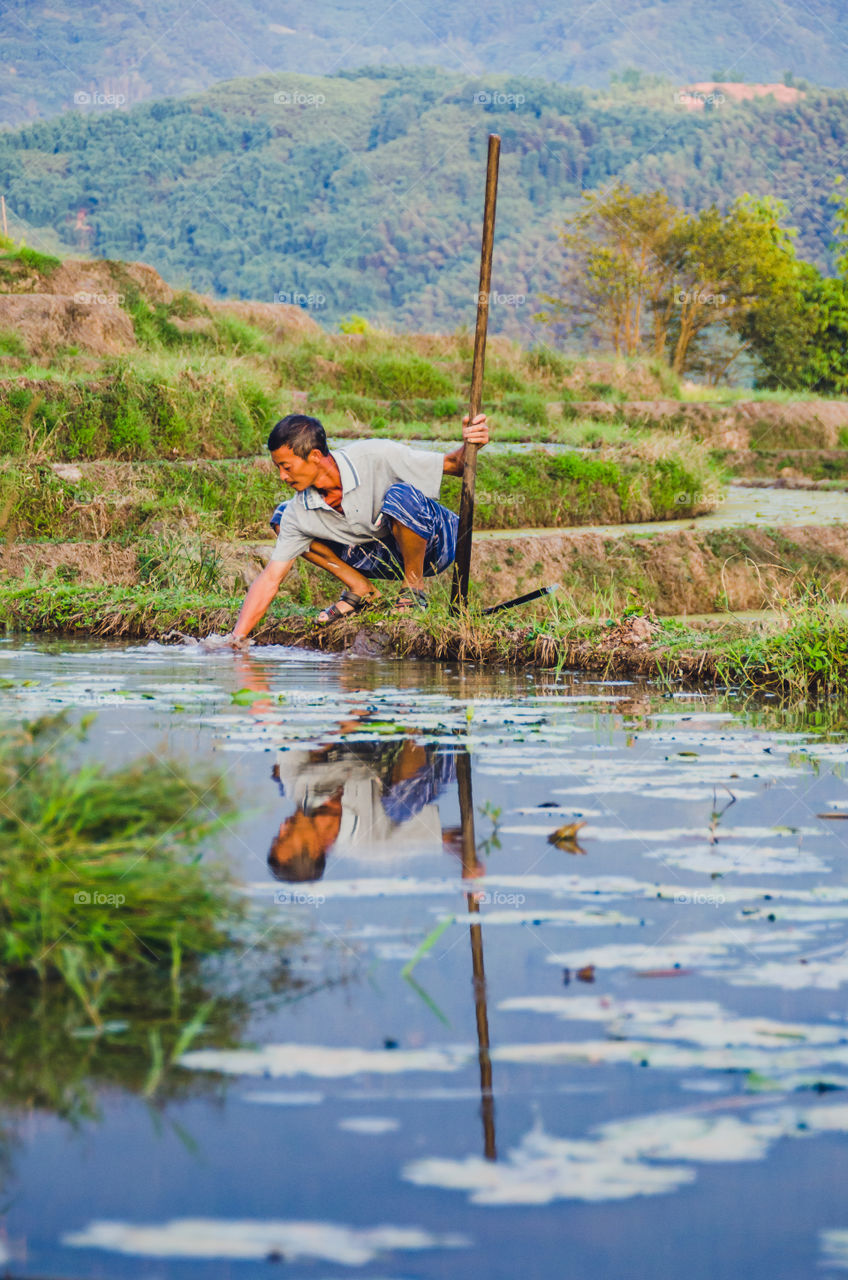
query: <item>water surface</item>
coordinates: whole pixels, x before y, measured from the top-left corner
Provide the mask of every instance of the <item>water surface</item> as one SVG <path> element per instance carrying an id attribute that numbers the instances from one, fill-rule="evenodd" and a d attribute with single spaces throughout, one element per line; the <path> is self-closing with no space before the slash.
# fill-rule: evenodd
<path id="1" fill-rule="evenodd" d="M 848 1093 L 848 842 L 845 736 L 778 709 L 773 700 L 745 706 L 738 695 L 575 677 L 331 657 L 272 647 L 246 658 L 156 646 L 126 648 L 9 642 L 0 645 L 4 723 L 66 709 L 71 721 L 96 712 L 86 745 L 68 744 L 69 757 L 117 764 L 153 751 L 220 767 L 243 807 L 218 844 L 254 904 L 298 931 L 290 950 L 291 987 L 256 1005 L 225 1043 L 207 1035 L 170 1072 L 176 1084 L 145 1099 L 129 1080 L 92 1078 L 93 1111 L 70 1118 L 26 1103 L 9 1083 L 28 1063 L 5 1067 L 2 1249 L 12 1276 L 192 1278 L 270 1274 L 400 1280 L 472 1274 L 598 1280 L 826 1274 L 848 1264 Z M 256 985 L 257 961 L 243 953 L 227 981 Z M 581 823 L 580 830 L 551 844 L 554 830 Z"/>

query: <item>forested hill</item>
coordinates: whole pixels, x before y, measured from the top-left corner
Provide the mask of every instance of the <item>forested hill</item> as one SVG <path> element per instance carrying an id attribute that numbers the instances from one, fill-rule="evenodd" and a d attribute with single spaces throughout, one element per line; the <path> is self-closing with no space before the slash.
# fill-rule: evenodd
<path id="1" fill-rule="evenodd" d="M 678 0 L 616 0 L 615 4 L 568 0 L 412 0 L 391 0 L 378 6 L 365 0 L 241 0 L 234 6 L 210 0 L 8 0 L 0 16 L 0 120 L 12 124 L 70 109 L 77 95 L 88 96 L 90 109 L 98 109 L 97 95 L 121 99 L 124 104 L 200 90 L 222 80 L 284 70 L 323 75 L 367 65 L 437 66 L 465 74 L 506 73 L 595 86 L 608 83 L 610 75 L 630 67 L 683 82 L 733 76 L 748 81 L 777 82 L 787 69 L 820 85 L 848 85 L 845 0 L 715 0 L 701 4 Z"/>
<path id="2" fill-rule="evenodd" d="M 41 248 L 40 228 L 78 252 L 149 261 L 172 283 L 222 295 L 299 302 L 327 323 L 353 310 L 388 325 L 441 330 L 473 318 L 486 137 L 494 129 L 503 136 L 492 324 L 496 330 L 527 338 L 539 295 L 554 287 L 557 268 L 556 225 L 580 204 L 580 189 L 596 189 L 616 174 L 639 190 L 661 188 L 687 209 L 728 205 L 739 193 L 773 194 L 787 200 L 800 254 L 826 267 L 833 233 L 832 181 L 848 161 L 848 93 L 813 90 L 793 104 L 777 105 L 772 97 L 692 111 L 677 102 L 671 84 L 593 91 L 513 78 L 474 79 L 421 70 L 310 78 L 287 75 L 232 82 L 193 98 L 83 116 L 76 112 L 0 136 L 0 185 L 12 214 L 11 232 Z"/>

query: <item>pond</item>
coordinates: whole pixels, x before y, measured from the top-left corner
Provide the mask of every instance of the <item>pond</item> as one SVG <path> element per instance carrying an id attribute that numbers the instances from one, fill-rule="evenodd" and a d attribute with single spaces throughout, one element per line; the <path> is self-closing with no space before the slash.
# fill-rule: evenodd
<path id="1" fill-rule="evenodd" d="M 775 1280 L 848 1267 L 848 1014 L 848 740 L 768 700 L 746 705 L 740 694 L 583 677 L 317 655 L 272 646 L 244 656 L 154 645 L 123 648 L 12 640 L 0 645 L 3 724 L 66 710 L 71 723 L 95 713 L 85 742 L 68 745 L 69 758 L 118 764 L 150 752 L 219 767 L 241 806 L 216 842 L 256 907 L 291 926 L 286 982 L 261 992 L 253 955 L 245 950 L 223 978 L 231 995 L 243 985 L 254 993 L 226 1034 L 210 1028 L 169 1066 L 167 1088 L 99 1065 L 129 1031 L 119 1024 L 86 1041 L 53 1014 L 18 1008 L 24 1052 L 3 1051 L 0 1252 L 10 1276 L 199 1279 L 283 1274 L 302 1279 L 424 1280 L 447 1276 L 655 1280 L 740 1275 Z M 49 1067 L 65 1100 L 72 1075 L 74 1105 L 47 1106 L 42 1076 Z"/>

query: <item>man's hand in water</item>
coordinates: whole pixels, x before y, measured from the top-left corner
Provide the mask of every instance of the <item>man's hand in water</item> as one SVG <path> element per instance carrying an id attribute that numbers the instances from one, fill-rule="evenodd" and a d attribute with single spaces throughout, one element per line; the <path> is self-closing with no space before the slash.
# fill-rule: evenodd
<path id="1" fill-rule="evenodd" d="M 238 652 L 247 652 L 251 646 L 253 642 L 249 636 L 236 636 L 235 633 L 230 633 L 226 638 L 229 647 Z"/>
<path id="2" fill-rule="evenodd" d="M 206 637 L 199 642 L 201 648 L 207 652 L 213 652 L 225 649 L 233 649 L 239 652 L 246 652 L 252 642 L 248 637 L 236 637 L 232 632 L 225 635 L 214 633 Z"/>

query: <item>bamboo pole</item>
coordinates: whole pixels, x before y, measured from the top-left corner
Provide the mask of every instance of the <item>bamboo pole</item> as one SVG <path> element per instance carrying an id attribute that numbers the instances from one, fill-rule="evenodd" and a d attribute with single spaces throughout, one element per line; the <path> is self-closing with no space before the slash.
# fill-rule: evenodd
<path id="1" fill-rule="evenodd" d="M 500 136 L 490 133 L 488 143 L 488 154 L 476 323 L 469 410 L 471 421 L 481 410 L 488 318 L 500 148 Z M 451 606 L 455 610 L 466 605 L 469 581 L 476 475 L 477 445 L 467 444 L 465 448 L 456 555 L 451 594 Z"/>
<path id="2" fill-rule="evenodd" d="M 5 195 L 0 195 L 0 210 L 2 213 L 2 225 L 4 237 L 8 237 L 7 219 Z"/>

